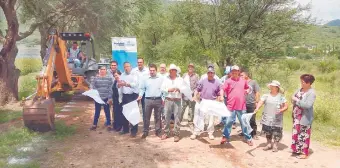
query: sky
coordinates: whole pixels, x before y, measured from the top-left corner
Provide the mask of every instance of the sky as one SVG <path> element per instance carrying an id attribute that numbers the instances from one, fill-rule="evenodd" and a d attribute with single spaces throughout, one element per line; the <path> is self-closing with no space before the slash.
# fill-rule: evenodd
<path id="1" fill-rule="evenodd" d="M 324 24 L 332 20 L 339 19 L 340 19 L 340 0 L 295 0 L 299 3 L 305 5 L 309 3 L 311 3 L 311 9 L 310 13 L 312 16 L 312 17 L 317 19 L 317 23 L 320 24 Z"/>

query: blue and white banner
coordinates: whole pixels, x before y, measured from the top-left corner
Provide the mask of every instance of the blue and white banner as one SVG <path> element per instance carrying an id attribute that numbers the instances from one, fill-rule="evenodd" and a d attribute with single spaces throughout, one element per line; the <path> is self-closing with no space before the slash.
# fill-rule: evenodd
<path id="1" fill-rule="evenodd" d="M 124 67 L 123 66 L 124 62 L 128 62 L 131 64 L 132 68 L 137 67 L 137 41 L 135 37 L 112 37 L 112 59 L 118 62 L 118 69 L 122 72 L 124 71 Z"/>

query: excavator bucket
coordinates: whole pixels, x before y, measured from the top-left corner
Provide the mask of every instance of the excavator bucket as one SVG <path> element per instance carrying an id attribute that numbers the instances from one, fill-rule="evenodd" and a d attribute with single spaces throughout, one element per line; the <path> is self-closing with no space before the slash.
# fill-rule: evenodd
<path id="1" fill-rule="evenodd" d="M 55 129 L 54 123 L 55 119 L 55 110 L 54 112 L 55 101 L 52 97 L 47 99 L 41 100 L 37 100 L 35 101 L 31 100 L 24 102 L 23 113 L 23 118 L 25 126 L 33 131 L 44 132 L 50 131 Z"/>

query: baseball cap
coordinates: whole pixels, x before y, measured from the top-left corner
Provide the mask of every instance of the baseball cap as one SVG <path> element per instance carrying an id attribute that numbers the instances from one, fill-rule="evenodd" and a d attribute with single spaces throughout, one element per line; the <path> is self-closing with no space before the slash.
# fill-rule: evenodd
<path id="1" fill-rule="evenodd" d="M 224 73 L 227 74 L 229 74 L 231 71 L 231 66 L 227 66 L 225 69 Z"/>
<path id="2" fill-rule="evenodd" d="M 213 67 L 209 67 L 208 70 L 208 72 L 212 72 L 215 73 L 215 71 Z"/>
<path id="3" fill-rule="evenodd" d="M 231 67 L 231 71 L 234 70 L 240 71 L 238 70 L 240 70 L 239 66 L 235 65 Z"/>

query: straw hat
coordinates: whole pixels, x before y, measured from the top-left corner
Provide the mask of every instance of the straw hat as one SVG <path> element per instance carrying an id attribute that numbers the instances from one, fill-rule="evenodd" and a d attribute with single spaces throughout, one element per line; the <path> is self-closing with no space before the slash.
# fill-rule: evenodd
<path id="1" fill-rule="evenodd" d="M 274 81 L 270 81 L 272 82 L 267 85 L 267 86 L 270 90 L 270 86 L 274 86 L 279 88 L 279 92 L 282 93 L 284 93 L 284 90 L 281 86 L 280 82 L 276 80 L 272 80 Z"/>
<path id="2" fill-rule="evenodd" d="M 169 72 L 170 70 L 174 70 L 178 71 L 178 67 L 174 64 L 170 64 L 169 68 Z"/>

